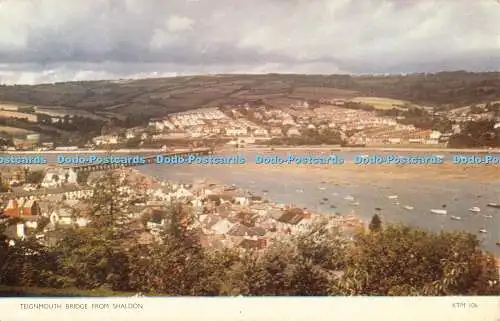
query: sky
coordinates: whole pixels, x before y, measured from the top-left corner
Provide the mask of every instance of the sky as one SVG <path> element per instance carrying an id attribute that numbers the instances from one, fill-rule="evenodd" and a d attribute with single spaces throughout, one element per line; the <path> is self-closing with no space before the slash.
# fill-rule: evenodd
<path id="1" fill-rule="evenodd" d="M 0 84 L 31 84 L 63 81 L 132 78 L 221 73 L 290 73 L 323 74 L 347 73 L 351 74 L 433 72 L 449 70 L 491 71 L 500 70 L 500 0 L 213 0 L 94 0 L 76 1 L 54 0 L 0 0 Z"/>

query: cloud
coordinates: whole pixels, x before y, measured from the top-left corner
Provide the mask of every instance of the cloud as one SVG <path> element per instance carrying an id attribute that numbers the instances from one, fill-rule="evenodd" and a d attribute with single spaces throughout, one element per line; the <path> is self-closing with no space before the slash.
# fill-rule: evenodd
<path id="1" fill-rule="evenodd" d="M 500 4 L 493 0 L 419 0 L 261 0 L 245 1 L 221 0 L 98 0 L 76 1 L 42 0 L 0 0 L 0 81 L 10 83 L 33 83 L 57 80 L 82 80 L 99 78 L 122 78 L 136 76 L 234 72 L 371 73 L 434 71 L 450 69 L 491 70 L 500 67 Z"/>

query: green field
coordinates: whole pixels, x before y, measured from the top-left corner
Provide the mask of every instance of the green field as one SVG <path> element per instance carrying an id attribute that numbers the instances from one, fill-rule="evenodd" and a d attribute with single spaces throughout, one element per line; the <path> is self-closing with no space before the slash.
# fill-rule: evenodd
<path id="1" fill-rule="evenodd" d="M 395 99 L 379 97 L 357 97 L 350 100 L 350 101 L 364 104 L 373 106 L 374 108 L 384 110 L 395 108 L 402 108 L 406 105 L 411 104 L 405 101 Z"/>

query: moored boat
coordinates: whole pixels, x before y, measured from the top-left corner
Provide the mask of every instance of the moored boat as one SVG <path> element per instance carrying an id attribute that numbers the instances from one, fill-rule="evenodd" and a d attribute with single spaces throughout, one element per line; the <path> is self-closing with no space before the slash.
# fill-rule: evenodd
<path id="1" fill-rule="evenodd" d="M 487 233 L 487 230 L 483 228 L 478 231 L 481 233 Z"/>
<path id="2" fill-rule="evenodd" d="M 477 213 L 480 212 L 480 208 L 478 207 L 473 207 L 468 210 L 471 212 Z"/>
<path id="3" fill-rule="evenodd" d="M 432 209 L 431 208 L 430 212 L 437 215 L 446 215 L 447 213 L 447 211 L 446 210 Z"/>
<path id="4" fill-rule="evenodd" d="M 346 200 L 350 200 L 350 201 L 354 200 L 354 197 L 349 195 L 343 198 Z"/>
<path id="5" fill-rule="evenodd" d="M 404 208 L 408 210 L 412 210 L 415 208 L 413 206 L 405 205 Z"/>
<path id="6" fill-rule="evenodd" d="M 487 206 L 489 207 L 496 208 L 500 209 L 500 204 L 496 203 L 488 203 Z"/>
<path id="7" fill-rule="evenodd" d="M 389 198 L 387 199 L 396 199 L 399 197 L 396 195 L 391 195 L 387 197 Z"/>
<path id="8" fill-rule="evenodd" d="M 457 220 L 458 221 L 462 220 L 462 217 L 456 216 L 451 216 L 452 221 L 453 220 Z"/>

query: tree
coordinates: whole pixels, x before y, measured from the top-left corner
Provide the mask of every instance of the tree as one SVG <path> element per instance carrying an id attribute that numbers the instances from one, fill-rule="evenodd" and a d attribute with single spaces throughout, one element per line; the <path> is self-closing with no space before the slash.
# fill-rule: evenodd
<path id="1" fill-rule="evenodd" d="M 60 262 L 62 267 L 61 273 L 65 278 L 66 285 L 70 285 L 88 289 L 103 287 L 108 287 L 115 290 L 123 290 L 128 289 L 128 260 L 123 247 L 126 234 L 125 224 L 129 221 L 128 212 L 129 206 L 125 180 L 116 172 L 110 171 L 105 173 L 103 178 L 96 183 L 91 198 L 91 222 L 88 228 L 82 228 L 75 230 L 68 230 L 57 246 L 61 258 Z"/>
<path id="2" fill-rule="evenodd" d="M 356 236 L 353 246 L 348 255 L 348 267 L 340 283 L 340 287 L 344 295 L 490 295 L 499 291 L 499 276 L 492 257 L 481 250 L 477 238 L 473 235 L 463 232 L 442 232 L 438 234 L 404 226 L 390 225 L 376 233 L 361 233 Z"/>
<path id="3" fill-rule="evenodd" d="M 130 272 L 129 276 L 132 288 L 141 291 L 147 290 L 170 295 L 206 295 L 202 280 L 207 276 L 205 252 L 201 245 L 197 230 L 193 228 L 194 219 L 191 212 L 182 203 L 174 202 L 167 207 L 163 230 L 161 234 L 161 243 L 146 247 L 140 245 L 133 248 L 130 252 Z"/>
<path id="4" fill-rule="evenodd" d="M 79 171 L 77 173 L 77 183 L 81 185 L 86 185 L 88 180 L 90 173 L 91 172 Z"/>
<path id="5" fill-rule="evenodd" d="M 44 177 L 44 172 L 40 170 L 41 171 L 29 171 L 26 177 L 26 181 L 27 183 L 36 184 L 40 184 L 42 181 Z"/>
<path id="6" fill-rule="evenodd" d="M 373 232 L 377 232 L 381 230 L 382 226 L 382 222 L 378 214 L 373 215 L 373 216 L 369 225 L 369 230 Z"/>

